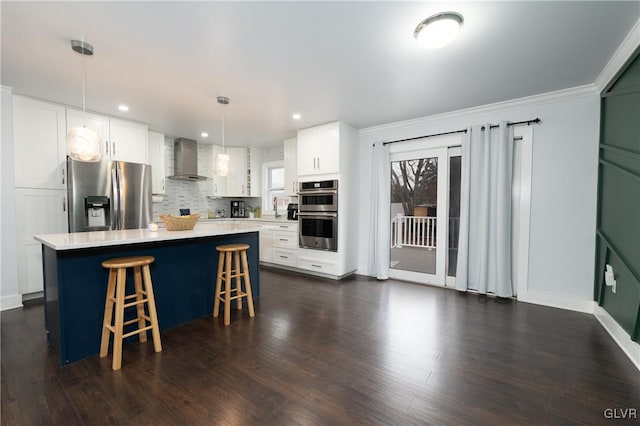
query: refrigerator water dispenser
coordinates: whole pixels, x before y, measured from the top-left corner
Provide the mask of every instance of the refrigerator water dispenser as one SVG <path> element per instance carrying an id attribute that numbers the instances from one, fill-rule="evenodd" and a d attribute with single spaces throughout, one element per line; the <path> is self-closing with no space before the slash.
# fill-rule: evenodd
<path id="1" fill-rule="evenodd" d="M 85 199 L 85 226 L 94 230 L 108 230 L 110 227 L 110 204 L 109 197 L 105 196 L 87 196 Z"/>

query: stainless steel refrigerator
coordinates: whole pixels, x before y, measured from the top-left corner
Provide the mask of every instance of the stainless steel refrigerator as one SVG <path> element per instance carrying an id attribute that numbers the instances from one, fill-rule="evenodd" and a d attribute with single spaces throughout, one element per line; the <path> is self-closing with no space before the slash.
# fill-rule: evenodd
<path id="1" fill-rule="evenodd" d="M 69 232 L 77 232 L 145 228 L 152 220 L 152 209 L 151 166 L 147 164 L 142 164 L 119 161 L 105 161 L 94 163 L 77 161 L 67 158 L 69 213 Z"/>

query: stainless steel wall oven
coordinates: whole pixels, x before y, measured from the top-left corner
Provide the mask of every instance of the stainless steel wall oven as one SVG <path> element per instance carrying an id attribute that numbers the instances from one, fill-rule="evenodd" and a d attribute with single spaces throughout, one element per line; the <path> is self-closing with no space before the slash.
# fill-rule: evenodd
<path id="1" fill-rule="evenodd" d="M 301 182 L 299 189 L 299 212 L 298 216 L 299 226 L 299 247 L 304 248 L 337 251 L 338 231 L 338 180 L 328 180 L 327 181 Z"/>
<path id="2" fill-rule="evenodd" d="M 299 211 L 304 212 L 338 212 L 338 180 L 327 180 L 329 181 L 305 182 L 301 182 L 299 190 Z"/>

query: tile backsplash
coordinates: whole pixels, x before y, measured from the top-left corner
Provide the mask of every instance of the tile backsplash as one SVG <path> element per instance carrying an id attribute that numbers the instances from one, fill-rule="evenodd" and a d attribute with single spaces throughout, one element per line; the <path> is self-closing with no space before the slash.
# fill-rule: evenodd
<path id="1" fill-rule="evenodd" d="M 206 197 L 212 193 L 212 180 L 198 181 L 194 182 L 166 179 L 165 184 L 165 195 L 161 201 L 153 203 L 153 221 L 160 222 L 159 213 L 178 215 L 180 209 L 188 208 L 193 213 L 200 213 L 202 218 L 206 218 L 209 211 L 215 212 L 224 209 L 228 217 L 230 213 L 230 198 L 215 199 Z M 172 139 L 165 138 L 165 175 L 170 176 L 174 174 L 174 144 Z M 207 156 L 204 151 L 210 148 L 204 144 L 198 144 L 198 170 L 200 174 L 206 175 L 205 171 L 209 169 L 204 162 Z M 245 198 L 248 207 L 261 206 L 261 198 Z"/>

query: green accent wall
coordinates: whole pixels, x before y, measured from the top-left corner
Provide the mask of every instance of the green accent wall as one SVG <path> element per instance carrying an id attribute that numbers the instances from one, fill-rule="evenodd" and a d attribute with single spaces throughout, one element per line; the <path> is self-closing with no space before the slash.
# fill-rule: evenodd
<path id="1" fill-rule="evenodd" d="M 595 284 L 594 289 L 594 298 L 629 334 L 632 340 L 640 341 L 640 48 L 617 77 L 602 94 L 601 103 L 601 120 L 598 183 L 598 207 Z M 604 273 L 606 263 L 613 267 L 617 284 L 616 294 L 604 282 Z"/>

